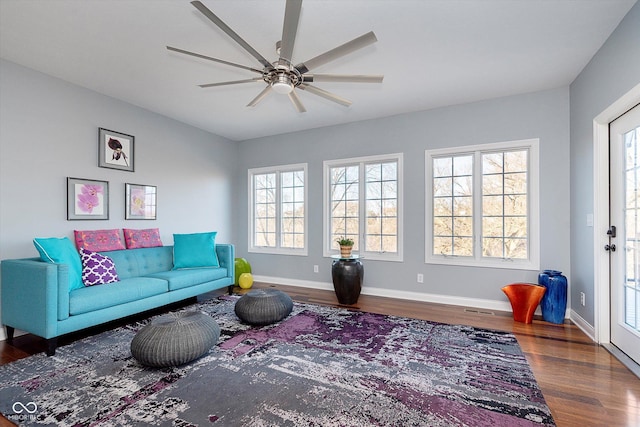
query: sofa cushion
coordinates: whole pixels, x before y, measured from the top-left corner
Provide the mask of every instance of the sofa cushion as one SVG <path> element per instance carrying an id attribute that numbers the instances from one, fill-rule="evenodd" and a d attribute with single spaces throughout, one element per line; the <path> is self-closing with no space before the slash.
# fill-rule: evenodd
<path id="1" fill-rule="evenodd" d="M 119 229 L 107 229 L 105 230 L 74 230 L 75 239 L 78 250 L 82 248 L 86 249 L 90 251 L 97 252 L 126 249 L 120 236 Z"/>
<path id="2" fill-rule="evenodd" d="M 108 256 L 114 261 L 120 280 L 136 277 L 145 276 L 159 272 L 171 270 L 173 265 L 173 249 L 170 245 L 160 247 L 132 249 L 104 252 L 102 254 Z"/>
<path id="3" fill-rule="evenodd" d="M 228 271 L 224 268 L 201 268 L 197 269 L 191 269 L 175 270 L 157 273 L 147 276 L 167 280 L 169 284 L 169 290 L 171 291 L 188 287 L 204 283 L 226 277 Z"/>
<path id="4" fill-rule="evenodd" d="M 174 248 L 173 250 L 174 260 L 173 270 L 189 268 L 212 267 L 219 267 L 219 263 L 215 249 L 215 238 L 218 232 L 209 232 L 205 233 L 181 234 L 174 234 Z"/>
<path id="5" fill-rule="evenodd" d="M 102 255 L 96 252 L 89 251 L 83 248 L 79 248 L 82 264 L 82 281 L 85 286 L 90 286 L 106 284 L 116 282 L 119 280 L 115 266 L 112 259 L 107 256 Z"/>
<path id="6" fill-rule="evenodd" d="M 80 256 L 78 252 L 69 238 L 65 237 L 63 238 L 35 238 L 33 242 L 40 255 L 41 259 L 46 262 L 64 264 L 68 265 L 69 269 L 69 290 L 79 289 L 84 287 L 81 277 L 82 267 Z"/>
<path id="7" fill-rule="evenodd" d="M 160 236 L 158 228 L 146 229 L 133 229 L 123 228 L 123 232 L 127 249 L 156 247 L 163 245 Z"/>
<path id="8" fill-rule="evenodd" d="M 138 300 L 160 294 L 168 292 L 168 282 L 162 279 L 147 277 L 139 277 L 124 280 L 106 285 L 102 286 L 84 287 L 80 289 L 73 290 L 70 294 L 69 301 L 71 315 L 76 315 L 106 308 Z"/>

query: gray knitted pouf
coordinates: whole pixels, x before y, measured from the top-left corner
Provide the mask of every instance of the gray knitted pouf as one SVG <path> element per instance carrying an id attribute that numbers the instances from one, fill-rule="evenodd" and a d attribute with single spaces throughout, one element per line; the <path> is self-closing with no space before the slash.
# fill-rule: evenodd
<path id="1" fill-rule="evenodd" d="M 144 365 L 155 367 L 179 366 L 194 360 L 204 355 L 217 341 L 220 335 L 220 329 L 217 323 L 206 313 L 194 311 L 189 312 L 171 313 L 154 318 L 149 324 L 144 327 L 136 334 L 131 343 L 131 352 L 134 358 Z"/>
<path id="2" fill-rule="evenodd" d="M 293 308 L 293 300 L 285 293 L 275 289 L 256 289 L 248 292 L 237 301 L 235 305 L 235 312 L 238 317 L 245 322 L 254 325 L 268 325 L 280 321 L 291 313 Z"/>

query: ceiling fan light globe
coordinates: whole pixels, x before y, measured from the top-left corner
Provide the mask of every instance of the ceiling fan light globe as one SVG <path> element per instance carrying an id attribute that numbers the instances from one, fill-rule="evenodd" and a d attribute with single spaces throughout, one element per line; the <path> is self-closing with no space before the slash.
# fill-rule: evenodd
<path id="1" fill-rule="evenodd" d="M 293 90 L 293 86 L 290 82 L 286 81 L 276 81 L 271 84 L 272 88 L 276 93 L 283 94 L 288 94 L 292 92 Z"/>

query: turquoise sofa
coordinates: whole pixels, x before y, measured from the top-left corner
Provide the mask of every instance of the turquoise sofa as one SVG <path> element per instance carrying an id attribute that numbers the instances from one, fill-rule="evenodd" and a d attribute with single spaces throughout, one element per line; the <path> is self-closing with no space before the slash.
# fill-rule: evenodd
<path id="1" fill-rule="evenodd" d="M 101 252 L 113 259 L 120 280 L 114 283 L 69 290 L 69 265 L 47 263 L 38 258 L 13 259 L 1 261 L 1 305 L 2 323 L 6 328 L 8 341 L 12 342 L 15 328 L 47 339 L 47 355 L 54 355 L 59 336 L 183 300 L 214 290 L 226 287 L 230 290 L 234 283 L 234 246 L 229 244 L 216 244 L 215 249 L 221 267 L 196 268 L 173 270 L 173 247 L 169 246 Z"/>

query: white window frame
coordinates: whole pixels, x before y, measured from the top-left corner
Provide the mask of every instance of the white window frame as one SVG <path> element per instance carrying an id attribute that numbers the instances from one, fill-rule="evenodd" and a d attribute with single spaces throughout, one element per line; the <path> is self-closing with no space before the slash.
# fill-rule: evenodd
<path id="1" fill-rule="evenodd" d="M 539 139 L 521 140 L 441 149 L 425 150 L 425 264 L 440 264 L 462 266 L 473 266 L 506 269 L 539 270 L 540 262 L 540 226 L 539 191 Z M 516 150 L 527 149 L 529 153 L 528 158 L 528 175 L 527 186 L 528 199 L 527 214 L 529 228 L 528 233 L 528 252 L 529 258 L 525 260 L 492 258 L 482 257 L 481 243 L 482 217 L 482 176 L 481 155 L 485 153 Z M 474 257 L 468 257 L 445 255 L 433 255 L 433 158 L 441 156 L 453 156 L 471 153 L 474 157 L 473 186 L 473 221 Z"/>
<path id="2" fill-rule="evenodd" d="M 248 228 L 249 232 L 248 239 L 248 252 L 253 253 L 262 253 L 304 256 L 308 256 L 308 225 L 309 221 L 308 214 L 308 171 L 307 163 L 275 166 L 248 169 L 248 198 Z M 281 205 L 282 201 L 281 196 L 281 173 L 302 170 L 304 174 L 304 248 L 291 248 L 281 247 L 281 224 L 282 218 Z M 255 219 L 254 190 L 254 175 L 270 174 L 268 173 L 276 173 L 276 247 L 255 246 Z"/>
<path id="3" fill-rule="evenodd" d="M 394 153 L 391 154 L 341 159 L 323 161 L 323 256 L 328 257 L 339 254 L 339 250 L 332 249 L 331 230 L 331 182 L 330 169 L 334 167 L 350 166 L 359 165 L 359 237 L 357 254 L 362 257 L 371 260 L 403 262 L 403 206 L 404 202 L 403 189 L 403 153 Z M 390 161 L 397 162 L 397 253 L 364 251 L 366 235 L 366 192 L 364 187 L 365 179 L 365 165 L 388 162 Z"/>

